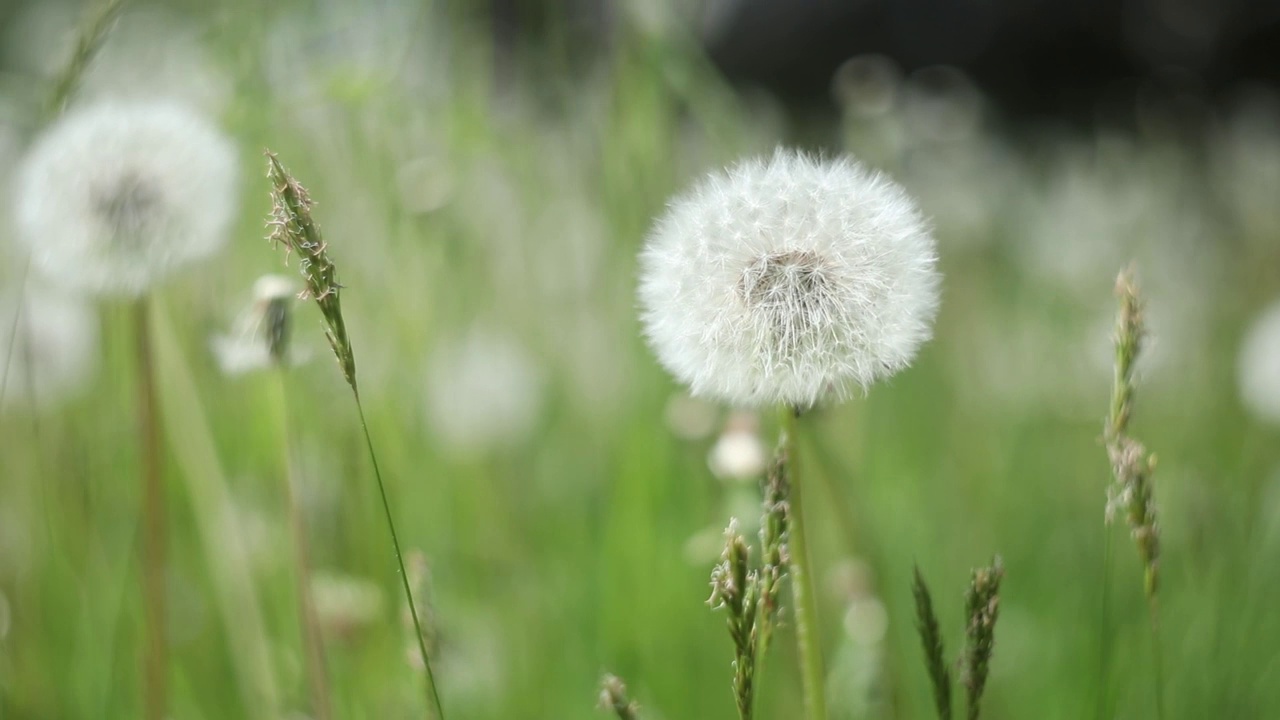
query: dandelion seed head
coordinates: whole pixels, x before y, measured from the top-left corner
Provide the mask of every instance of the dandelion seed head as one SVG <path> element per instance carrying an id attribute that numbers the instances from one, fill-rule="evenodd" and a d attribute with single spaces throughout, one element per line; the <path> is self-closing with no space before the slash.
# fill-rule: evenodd
<path id="1" fill-rule="evenodd" d="M 826 394 L 843 395 L 853 386 L 865 387 L 906 367 L 929 336 L 939 299 L 934 240 L 915 204 L 895 182 L 848 159 L 827 161 L 780 149 L 771 158 L 751 160 L 709 177 L 674 199 L 651 231 L 641 255 L 640 301 L 646 334 L 661 363 L 697 395 L 745 406 L 785 403 L 808 408 Z"/>
<path id="2" fill-rule="evenodd" d="M 757 417 L 752 413 L 739 411 L 730 416 L 723 432 L 712 447 L 708 455 L 708 464 L 713 474 L 724 481 L 747 481 L 760 478 L 768 467 L 770 454 L 760 437 Z"/>
<path id="3" fill-rule="evenodd" d="M 225 243 L 236 205 L 237 156 L 232 144 L 202 118 L 177 105 L 158 103 L 100 104 L 68 114 L 35 142 L 22 165 L 16 185 L 16 221 L 19 239 L 29 248 L 35 266 L 51 280 L 72 289 L 108 295 L 136 296 L 178 268 L 213 254 Z"/>
<path id="4" fill-rule="evenodd" d="M 1268 422 L 1280 424 L 1280 300 L 1264 310 L 1246 333 L 1238 358 L 1238 380 L 1241 399 L 1247 409 L 1257 417 Z"/>
<path id="5" fill-rule="evenodd" d="M 0 376 L 7 378 L 3 400 L 6 405 L 38 407 L 54 404 L 70 397 L 85 386 L 95 367 L 99 330 L 97 318 L 92 308 L 72 297 L 44 290 L 29 289 L 20 303 L 16 294 L 0 299 Z"/>
<path id="6" fill-rule="evenodd" d="M 229 333 L 214 335 L 210 341 L 210 347 L 220 369 L 225 375 L 232 376 L 276 367 L 300 365 L 310 359 L 310 353 L 300 350 L 291 344 L 292 307 L 301 286 L 292 278 L 271 274 L 257 278 L 252 289 L 252 301 L 238 314 Z"/>
<path id="7" fill-rule="evenodd" d="M 268 302 L 276 300 L 285 299 L 296 296 L 299 291 L 298 283 L 292 278 L 276 274 L 269 274 L 259 277 L 255 282 L 253 288 L 254 299 L 259 302 Z"/>

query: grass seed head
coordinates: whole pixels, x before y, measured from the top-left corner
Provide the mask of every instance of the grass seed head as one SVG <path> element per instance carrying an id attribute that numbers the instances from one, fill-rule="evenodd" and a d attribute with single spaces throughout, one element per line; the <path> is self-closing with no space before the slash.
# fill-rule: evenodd
<path id="1" fill-rule="evenodd" d="M 347 382 L 358 397 L 354 355 L 341 310 L 340 299 L 341 286 L 337 281 L 337 270 L 329 256 L 319 228 L 312 216 L 312 202 L 305 188 L 288 173 L 274 153 L 266 151 L 273 206 L 268 223 L 269 232 L 268 239 L 277 247 L 284 245 L 287 259 L 296 255 L 304 284 L 300 299 L 313 299 L 321 310 L 327 338 Z"/>

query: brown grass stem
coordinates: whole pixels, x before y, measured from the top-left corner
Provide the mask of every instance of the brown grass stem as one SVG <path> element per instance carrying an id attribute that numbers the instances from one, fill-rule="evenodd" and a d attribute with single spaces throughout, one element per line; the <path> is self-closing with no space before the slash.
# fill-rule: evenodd
<path id="1" fill-rule="evenodd" d="M 305 659 L 305 666 L 312 707 L 316 720 L 328 720 L 332 717 L 324 645 L 311 591 L 311 572 L 308 534 L 298 486 L 299 480 L 290 426 L 286 369 L 281 365 L 275 370 L 284 464 L 282 476 L 285 503 L 292 537 L 296 602 Z"/>
<path id="2" fill-rule="evenodd" d="M 143 529 L 142 546 L 142 564 L 145 636 L 142 661 L 143 675 L 144 717 L 148 720 L 163 720 L 167 714 L 167 688 L 168 666 L 166 568 L 166 495 L 163 476 L 161 436 L 157 405 L 153 348 L 150 327 L 149 303 L 145 296 L 134 303 L 135 362 L 136 376 L 136 415 L 139 442 Z"/>

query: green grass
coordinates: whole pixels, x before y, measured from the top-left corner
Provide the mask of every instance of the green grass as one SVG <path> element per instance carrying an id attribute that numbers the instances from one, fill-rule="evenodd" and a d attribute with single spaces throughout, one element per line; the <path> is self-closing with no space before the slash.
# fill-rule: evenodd
<path id="1" fill-rule="evenodd" d="M 666 426 L 662 412 L 675 387 L 643 346 L 634 310 L 635 251 L 667 196 L 701 173 L 783 141 L 886 158 L 885 168 L 909 178 L 941 149 L 923 142 L 906 155 L 860 144 L 882 135 L 835 129 L 791 135 L 751 100 L 736 99 L 684 41 L 622 30 L 606 62 L 585 70 L 539 55 L 498 88 L 486 39 L 455 18 L 425 34 L 421 57 L 449 60 L 384 78 L 355 71 L 301 80 L 329 65 L 297 64 L 298 88 L 277 88 L 265 80 L 264 30 L 286 15 L 274 8 L 194 15 L 236 88 L 220 119 L 244 150 L 241 220 L 227 253 L 159 290 L 158 368 L 170 495 L 171 706 L 173 718 L 279 717 L 308 703 L 278 471 L 281 452 L 273 376 L 223 378 L 207 349 L 209 334 L 225 329 L 257 275 L 281 270 L 262 225 L 270 206 L 261 148 L 278 150 L 311 193 L 342 282 L 346 322 L 359 358 L 362 398 L 403 545 L 429 557 L 440 690 L 448 718 L 592 718 L 600 675 L 617 672 L 648 718 L 735 718 L 724 620 L 704 606 L 711 560 L 690 562 L 685 544 L 697 531 L 726 524 L 731 490 L 712 477 L 704 460 L 712 439 L 681 441 Z M 1082 718 L 1095 714 L 1107 461 L 1101 438 L 1110 380 L 1105 350 L 1116 264 L 1102 263 L 1082 287 L 1051 284 L 1021 263 L 1064 153 L 1100 174 L 1129 167 L 1084 140 L 1054 137 L 1034 142 L 1025 179 L 997 194 L 961 181 L 945 191 L 984 208 L 980 231 L 923 202 L 936 219 L 945 283 L 937 336 L 910 370 L 863 396 L 805 418 L 806 516 L 832 698 L 859 694 L 851 663 L 872 662 L 896 718 L 932 718 L 933 700 L 914 629 L 913 564 L 928 577 L 948 649 L 962 647 L 963 592 L 971 568 L 1000 553 L 1006 572 L 984 718 Z M 1160 459 L 1154 482 L 1162 526 L 1161 638 L 1168 718 L 1267 717 L 1280 713 L 1280 485 L 1280 432 L 1250 419 L 1236 400 L 1235 353 L 1250 316 L 1279 292 L 1272 219 L 1223 215 L 1216 186 L 1183 148 L 1160 136 L 1135 138 L 1138 183 L 1170 201 L 1155 208 L 1208 218 L 1192 261 L 1166 245 L 1159 216 L 1126 223 L 1120 255 L 1138 257 L 1159 344 L 1162 310 L 1191 343 L 1167 343 L 1165 361 L 1139 380 L 1133 430 Z M 126 718 L 140 715 L 139 522 L 127 307 L 105 302 L 101 365 L 88 391 L 51 409 L 0 411 L 0 589 L 11 618 L 0 638 L 0 718 Z M 366 579 L 381 588 L 381 609 L 372 623 L 326 644 L 335 718 L 423 717 L 425 703 L 402 615 L 400 587 L 358 421 L 312 305 L 298 305 L 295 337 L 314 358 L 290 374 L 290 427 L 297 443 L 314 568 Z M 424 397 L 430 352 L 477 321 L 517 337 L 543 366 L 545 399 L 535 429 L 512 445 L 463 454 L 444 445 L 430 427 Z M 1123 530 L 1113 526 L 1106 703 L 1116 717 L 1152 717 L 1150 643 L 1139 561 Z M 848 598 L 831 590 L 826 571 L 852 556 L 867 562 L 889 620 L 882 644 L 860 647 L 841 629 Z M 789 612 L 758 678 L 758 718 L 797 718 L 802 701 Z M 401 198 L 396 172 L 409 158 L 430 157 L 449 197 L 437 210 L 416 213 Z M 1184 319 L 1180 294 L 1194 294 L 1201 313 Z M 1191 286 L 1168 267 L 1198 269 Z"/>

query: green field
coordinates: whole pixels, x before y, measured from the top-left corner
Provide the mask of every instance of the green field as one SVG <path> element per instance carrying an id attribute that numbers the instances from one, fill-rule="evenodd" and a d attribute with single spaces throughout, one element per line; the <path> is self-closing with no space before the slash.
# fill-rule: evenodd
<path id="1" fill-rule="evenodd" d="M 461 7 L 235 2 L 128 7 L 72 97 L 70 109 L 112 96 L 161 95 L 194 104 L 228 134 L 240 152 L 237 222 L 225 250 L 158 286 L 149 305 L 167 492 L 169 716 L 176 720 L 311 717 L 284 478 L 291 446 L 327 659 L 327 692 L 336 718 L 425 718 L 431 712 L 359 418 L 311 302 L 293 305 L 296 364 L 285 371 L 224 375 L 209 344 L 230 329 L 259 275 L 298 272 L 264 237 L 271 204 L 263 148 L 271 148 L 308 189 L 337 270 L 368 424 L 422 606 L 446 718 L 594 718 L 601 675 L 624 677 L 646 720 L 735 718 L 726 618 L 705 604 L 722 528 L 736 515 L 753 538 L 760 511 L 758 482 L 717 479 L 706 463 L 728 411 L 689 405 L 646 347 L 637 317 L 636 254 L 667 198 L 707 172 L 783 145 L 858 157 L 904 182 L 934 223 L 944 287 L 934 337 L 911 368 L 842 404 L 826 404 L 800 419 L 799 453 L 832 718 L 934 718 L 911 594 L 913 565 L 928 579 L 950 656 L 960 654 L 969 571 L 1001 555 L 1006 572 L 983 718 L 1155 718 L 1156 667 L 1160 667 L 1165 718 L 1280 717 L 1280 426 L 1251 414 L 1239 391 L 1240 348 L 1253 320 L 1280 295 L 1280 98 L 1264 89 L 1239 94 L 1193 133 L 1155 116 L 1127 131 L 1011 130 L 993 106 L 955 76 L 943 92 L 910 76 L 874 84 L 852 71 L 835 81 L 841 116 L 793 114 L 766 94 L 730 90 L 684 29 L 623 12 L 605 49 L 587 51 L 553 30 L 544 46 L 500 51 Z M 12 364 L 0 413 L 0 720 L 142 717 L 144 606 L 135 315 L 128 300 L 93 300 L 100 326 L 83 383 L 57 397 L 28 397 L 37 366 Z M 1112 284 L 1132 261 L 1147 302 L 1152 338 L 1140 363 L 1132 433 L 1159 457 L 1154 477 L 1162 544 L 1158 656 L 1154 650 L 1140 563 L 1125 523 L 1103 524 L 1110 469 L 1102 437 L 1111 389 Z M 0 167 L 15 167 L 42 126 L 42 104 L 71 44 L 40 41 L 52 22 L 68 34 L 80 8 L 11 10 L 0 89 Z M 803 718 L 789 594 L 780 630 L 761 672 L 757 718 Z M 0 274 L 6 336 L 21 289 L 45 287 L 22 253 L 5 203 Z M 766 411 L 759 440 L 771 450 L 778 428 Z"/>

